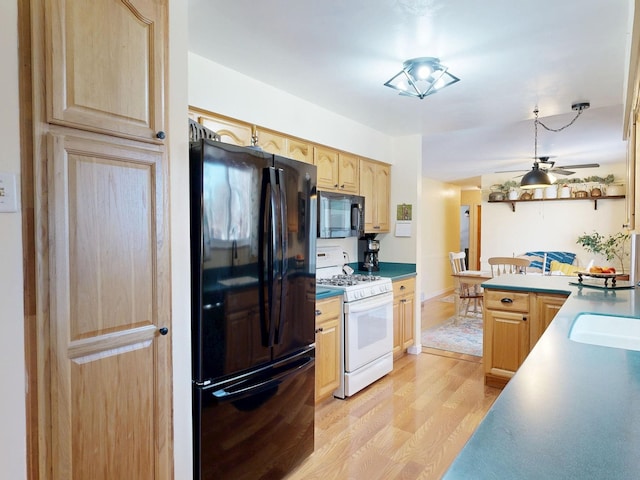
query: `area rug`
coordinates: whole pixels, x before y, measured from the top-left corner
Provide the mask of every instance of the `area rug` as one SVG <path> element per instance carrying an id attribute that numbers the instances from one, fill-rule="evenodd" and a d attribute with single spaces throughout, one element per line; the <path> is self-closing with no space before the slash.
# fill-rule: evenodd
<path id="1" fill-rule="evenodd" d="M 451 294 L 439 299 L 439 301 L 450 303 L 455 303 L 456 299 L 456 295 L 455 294 Z"/>
<path id="2" fill-rule="evenodd" d="M 462 317 L 458 319 L 451 317 L 443 323 L 422 332 L 421 342 L 423 347 L 433 348 L 446 351 L 478 356 L 482 356 L 482 341 L 483 337 L 482 316 L 480 314 Z"/>

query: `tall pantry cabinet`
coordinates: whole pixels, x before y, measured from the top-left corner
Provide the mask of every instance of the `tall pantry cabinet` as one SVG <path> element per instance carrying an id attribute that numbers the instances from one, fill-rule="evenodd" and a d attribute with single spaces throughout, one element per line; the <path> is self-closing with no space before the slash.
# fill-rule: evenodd
<path id="1" fill-rule="evenodd" d="M 35 293 L 35 328 L 28 328 L 27 347 L 30 355 L 29 441 L 30 477 L 44 479 L 163 479 L 172 477 L 171 337 L 168 194 L 168 162 L 165 131 L 167 0 L 30 0 L 32 98 L 34 234 L 27 247 L 35 256 L 30 282 Z"/>

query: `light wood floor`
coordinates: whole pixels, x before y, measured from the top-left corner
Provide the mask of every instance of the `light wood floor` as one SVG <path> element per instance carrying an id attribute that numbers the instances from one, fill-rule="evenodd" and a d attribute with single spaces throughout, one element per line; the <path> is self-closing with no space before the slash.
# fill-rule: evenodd
<path id="1" fill-rule="evenodd" d="M 395 362 L 393 372 L 347 400 L 329 399 L 316 405 L 315 452 L 286 480 L 333 480 L 440 479 L 501 391 L 484 385 L 481 358 L 466 355 L 450 354 L 435 350 L 431 353 L 407 355 Z M 453 314 L 453 305 L 435 299 L 424 303 L 422 308 L 423 328 L 427 328 L 447 319 Z"/>

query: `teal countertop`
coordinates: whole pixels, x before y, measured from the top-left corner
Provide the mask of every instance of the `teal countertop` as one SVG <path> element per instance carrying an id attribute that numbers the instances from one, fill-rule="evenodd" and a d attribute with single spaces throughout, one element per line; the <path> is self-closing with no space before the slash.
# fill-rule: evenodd
<path id="1" fill-rule="evenodd" d="M 577 479 L 638 479 L 640 474 L 640 352 L 585 344 L 572 341 L 568 337 L 573 322 L 578 314 L 585 312 L 630 316 L 640 321 L 640 289 L 605 290 L 568 285 L 577 278 L 511 275 L 492 279 L 482 284 L 487 288 L 571 294 L 523 364 L 507 385 L 445 475 L 444 479 L 539 479 L 546 478 Z"/>
<path id="2" fill-rule="evenodd" d="M 325 288 L 317 285 L 316 290 L 316 300 L 318 300 L 332 297 L 337 296 L 342 296 L 343 292 L 341 290 L 337 289 L 333 289 Z"/>
<path id="3" fill-rule="evenodd" d="M 416 276 L 416 264 L 409 263 L 381 262 L 379 262 L 379 271 L 371 273 L 379 276 L 386 277 L 390 277 L 393 281 L 413 276 Z M 355 273 L 361 274 L 365 274 L 368 272 L 358 270 L 358 263 L 350 263 L 349 266 L 353 268 Z"/>

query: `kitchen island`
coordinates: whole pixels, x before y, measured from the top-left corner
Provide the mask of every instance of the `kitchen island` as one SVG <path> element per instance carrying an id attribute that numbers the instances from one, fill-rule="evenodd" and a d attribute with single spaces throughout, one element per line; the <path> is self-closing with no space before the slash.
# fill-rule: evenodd
<path id="1" fill-rule="evenodd" d="M 640 479 L 640 456 L 637 449 L 640 444 L 640 352 L 575 342 L 569 338 L 571 326 L 578 315 L 585 312 L 635 317 L 631 321 L 640 321 L 640 289 L 605 290 L 569 285 L 576 278 L 524 275 L 497 276 L 482 286 L 504 290 L 569 294 L 568 299 L 491 408 L 445 475 L 444 479 L 535 479 L 550 478 L 573 479 Z"/>

